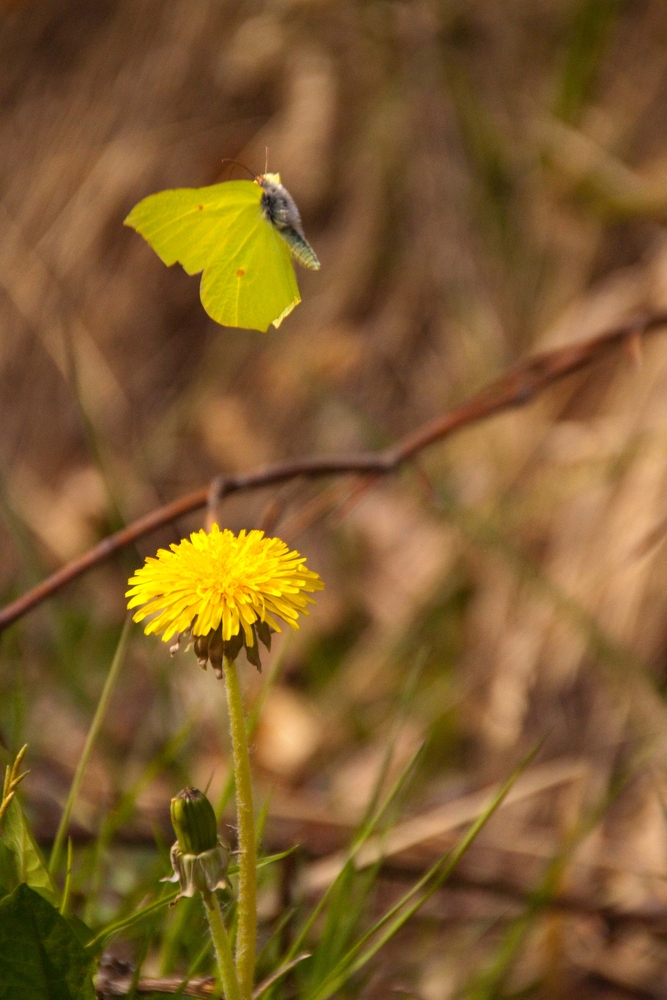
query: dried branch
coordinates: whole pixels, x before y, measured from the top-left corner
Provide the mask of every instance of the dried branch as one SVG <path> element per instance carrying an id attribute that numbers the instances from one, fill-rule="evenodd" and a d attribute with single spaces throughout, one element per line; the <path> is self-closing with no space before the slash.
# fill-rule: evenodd
<path id="1" fill-rule="evenodd" d="M 181 976 L 167 976 L 159 978 L 140 979 L 134 984 L 132 967 L 111 958 L 102 961 L 96 980 L 96 991 L 101 1000 L 108 1000 L 109 997 L 158 993 L 191 996 L 205 999 L 218 995 L 214 976 L 194 977 L 184 982 Z M 302 953 L 294 959 L 280 967 L 254 989 L 251 1000 L 258 1000 L 271 986 L 304 960 L 310 957 L 310 953 Z"/>
<path id="2" fill-rule="evenodd" d="M 667 325 L 667 313 L 658 313 L 634 320 L 586 341 L 536 355 L 518 364 L 506 375 L 445 414 L 427 422 L 388 448 L 380 451 L 326 456 L 313 456 L 274 463 L 250 472 L 215 478 L 213 483 L 151 512 L 111 535 L 55 572 L 0 611 L 0 632 L 72 581 L 140 538 L 188 514 L 205 507 L 213 508 L 227 495 L 280 483 L 300 476 L 312 478 L 349 473 L 371 474 L 378 477 L 393 472 L 428 446 L 458 431 L 506 410 L 521 407 L 550 385 L 596 361 L 624 342 L 634 346 L 639 338 Z"/>

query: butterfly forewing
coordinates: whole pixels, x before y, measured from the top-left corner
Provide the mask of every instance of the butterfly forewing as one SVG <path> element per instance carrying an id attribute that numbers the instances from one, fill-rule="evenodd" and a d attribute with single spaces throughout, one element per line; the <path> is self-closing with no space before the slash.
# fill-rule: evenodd
<path id="1" fill-rule="evenodd" d="M 163 191 L 143 199 L 132 211 L 124 222 L 140 233 L 168 266 L 178 261 L 189 274 L 199 273 L 209 262 L 212 254 L 218 251 L 225 236 L 234 231 L 234 221 L 240 211 L 253 204 L 259 205 L 261 192 L 252 181 L 232 181 L 201 188 L 186 188 Z"/>

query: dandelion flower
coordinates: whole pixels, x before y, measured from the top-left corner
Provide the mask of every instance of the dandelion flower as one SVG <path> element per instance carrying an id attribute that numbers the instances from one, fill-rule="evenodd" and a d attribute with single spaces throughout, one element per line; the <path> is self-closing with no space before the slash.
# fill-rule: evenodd
<path id="1" fill-rule="evenodd" d="M 281 631 L 276 619 L 281 619 L 296 631 L 299 614 L 308 614 L 307 605 L 314 602 L 307 594 L 322 589 L 324 585 L 317 573 L 305 568 L 305 558 L 277 538 L 267 538 L 261 530 L 241 531 L 238 537 L 214 523 L 209 534 L 201 530 L 146 559 L 145 564 L 129 579 L 128 608 L 143 606 L 134 614 L 134 622 L 150 618 L 145 627 L 145 633 L 161 633 L 165 643 L 177 635 L 176 650 L 182 635 L 191 636 L 200 665 L 205 669 L 208 660 L 220 676 L 223 656 L 233 660 L 244 646 L 250 661 L 259 667 L 258 638 L 269 648 L 271 631 Z"/>

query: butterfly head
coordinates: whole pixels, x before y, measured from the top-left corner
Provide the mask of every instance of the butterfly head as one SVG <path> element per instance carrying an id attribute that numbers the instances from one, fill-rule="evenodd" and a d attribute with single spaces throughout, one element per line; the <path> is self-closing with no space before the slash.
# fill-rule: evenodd
<path id="1" fill-rule="evenodd" d="M 262 181 L 266 181 L 270 184 L 277 185 L 281 186 L 281 179 L 279 173 L 264 173 L 257 178 L 257 182 L 262 186 Z"/>

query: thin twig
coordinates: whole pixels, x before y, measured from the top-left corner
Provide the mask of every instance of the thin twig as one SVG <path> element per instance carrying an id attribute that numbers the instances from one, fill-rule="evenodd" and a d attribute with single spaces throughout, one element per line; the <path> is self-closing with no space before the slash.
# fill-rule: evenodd
<path id="1" fill-rule="evenodd" d="M 374 452 L 306 457 L 274 463 L 246 473 L 240 473 L 215 480 L 213 490 L 207 486 L 153 511 L 111 535 L 55 572 L 0 611 L 0 632 L 72 581 L 140 538 L 182 517 L 236 492 L 251 490 L 287 481 L 300 476 L 313 478 L 344 473 L 369 473 L 380 476 L 393 472 L 423 449 L 465 428 L 506 410 L 520 407 L 531 401 L 542 391 L 562 378 L 591 364 L 622 343 L 653 332 L 667 325 L 667 313 L 663 312 L 634 320 L 588 340 L 530 357 L 516 366 L 506 375 L 445 414 L 425 423 L 388 448 Z"/>

